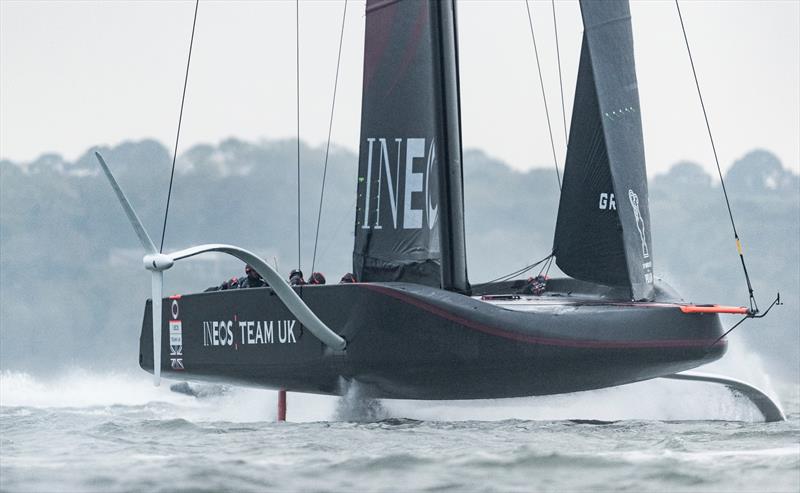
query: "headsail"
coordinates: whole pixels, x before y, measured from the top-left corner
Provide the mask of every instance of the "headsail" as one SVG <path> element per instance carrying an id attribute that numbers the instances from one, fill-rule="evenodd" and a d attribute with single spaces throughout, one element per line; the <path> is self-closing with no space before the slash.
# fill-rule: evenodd
<path id="1" fill-rule="evenodd" d="M 354 271 L 359 281 L 406 281 L 461 291 L 468 291 L 464 243 L 463 204 L 454 5 L 452 1 L 430 2 L 388 0 L 368 0 L 367 5 L 362 118 L 357 205 L 355 224 Z"/>
<path id="2" fill-rule="evenodd" d="M 555 236 L 555 251 L 558 267 L 574 278 L 605 284 L 630 287 L 632 299 L 649 299 L 653 297 L 652 249 L 646 173 L 639 100 L 634 61 L 632 28 L 628 0 L 582 1 L 581 8 L 584 25 L 584 33 L 564 177 Z"/>

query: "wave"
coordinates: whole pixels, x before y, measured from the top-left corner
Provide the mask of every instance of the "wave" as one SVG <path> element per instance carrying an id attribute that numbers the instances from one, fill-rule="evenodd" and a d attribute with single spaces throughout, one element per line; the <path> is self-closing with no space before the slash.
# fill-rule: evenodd
<path id="1" fill-rule="evenodd" d="M 36 378 L 27 373 L 8 370 L 0 371 L 0 405 L 6 407 L 78 407 L 120 405 L 140 405 L 155 401 L 177 402 L 176 397 L 163 385 L 155 388 L 150 379 L 125 373 L 105 373 L 101 374 L 78 368 L 74 368 L 49 379 Z"/>
<path id="2" fill-rule="evenodd" d="M 0 371 L 0 408 L 77 408 L 90 409 L 126 406 L 140 410 L 146 410 L 161 419 L 185 418 L 197 421 L 220 421 L 243 422 L 274 421 L 276 417 L 277 401 L 277 391 L 239 387 L 233 387 L 230 391 L 218 396 L 201 399 L 170 391 L 169 386 L 176 382 L 164 379 L 159 387 L 154 387 L 150 375 L 142 373 L 98 373 L 79 368 L 73 368 L 49 379 L 37 378 L 27 373 L 9 370 Z M 336 398 L 290 393 L 289 398 L 293 421 L 321 421 L 330 419 L 334 414 Z"/>
<path id="3" fill-rule="evenodd" d="M 298 422 L 329 421 L 379 421 L 396 418 L 426 421 L 495 421 L 512 419 L 525 420 L 593 420 L 607 422 L 623 420 L 705 420 L 760 421 L 762 416 L 749 402 L 720 386 L 707 384 L 660 380 L 654 380 L 614 388 L 553 396 L 467 401 L 431 401 L 385 400 L 378 402 L 360 403 L 358 389 L 351 389 L 345 398 L 294 393 L 288 393 L 288 420 Z M 147 406 L 150 411 L 167 419 L 174 417 L 205 421 L 251 422 L 276 420 L 277 393 L 269 390 L 235 387 L 223 395 L 200 399 L 169 391 L 169 381 L 164 381 L 160 387 L 154 387 L 149 375 L 130 373 L 96 373 L 82 369 L 71 369 L 50 379 L 40 379 L 25 373 L 6 370 L 0 373 L 0 407 L 54 408 L 86 408 L 116 406 Z"/>

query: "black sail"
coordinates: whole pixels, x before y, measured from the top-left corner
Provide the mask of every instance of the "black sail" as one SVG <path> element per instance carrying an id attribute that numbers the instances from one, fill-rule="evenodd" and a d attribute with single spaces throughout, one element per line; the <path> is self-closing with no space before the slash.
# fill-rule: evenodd
<path id="1" fill-rule="evenodd" d="M 554 250 L 558 266 L 567 274 L 578 279 L 605 284 L 630 287 L 632 299 L 651 299 L 653 295 L 652 251 L 648 194 L 639 100 L 635 68 L 629 6 L 627 0 L 581 1 L 584 33 L 564 177 L 556 229 Z"/>
<path id="2" fill-rule="evenodd" d="M 384 0 L 367 0 L 361 133 L 355 226 L 354 271 L 359 281 L 404 281 L 467 292 L 468 288 L 466 274 L 463 215 L 463 196 L 454 3 L 450 2 L 435 2 Z"/>

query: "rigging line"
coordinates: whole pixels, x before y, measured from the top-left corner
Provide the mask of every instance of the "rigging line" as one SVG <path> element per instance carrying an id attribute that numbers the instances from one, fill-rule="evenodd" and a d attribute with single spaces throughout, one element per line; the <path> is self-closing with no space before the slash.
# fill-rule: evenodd
<path id="1" fill-rule="evenodd" d="M 515 271 L 497 278 L 491 280 L 486 283 L 487 284 L 506 281 L 512 278 L 522 274 L 526 272 L 537 264 L 532 264 L 524 267 Z"/>
<path id="2" fill-rule="evenodd" d="M 528 271 L 546 261 L 550 259 L 553 255 L 551 254 L 546 257 L 534 263 L 521 268 L 516 271 L 510 273 L 484 283 L 485 284 L 508 280 L 508 279 L 524 273 Z"/>
<path id="3" fill-rule="evenodd" d="M 699 83 L 682 16 L 678 0 L 674 0 L 679 18 L 691 66 L 697 91 L 704 116 L 706 126 L 720 180 L 726 203 L 727 208 L 735 239 L 735 242 L 742 266 L 749 294 L 749 299 L 751 311 L 758 312 L 758 306 L 754 296 L 754 292 L 747 269 L 744 258 L 741 244 L 734 220 L 730 203 L 720 165 L 717 152 L 713 138 L 706 109 L 700 88 Z"/>
<path id="4" fill-rule="evenodd" d="M 487 282 L 481 284 L 486 285 L 501 282 L 505 282 L 514 277 L 518 275 L 523 274 L 532 269 L 551 258 L 552 254 L 538 261 L 519 270 L 506 275 Z M 493 289 L 486 290 L 484 294 L 497 294 L 508 288 L 501 286 L 497 286 Z"/>
<path id="5" fill-rule="evenodd" d="M 301 216 L 300 203 L 301 199 L 300 152 L 300 108 L 299 55 L 299 0 L 296 0 L 296 105 L 297 127 L 297 268 L 301 271 Z"/>
<path id="6" fill-rule="evenodd" d="M 548 276 L 550 268 L 552 265 L 554 257 L 551 255 L 548 260 L 546 264 L 543 265 L 539 272 L 539 276 L 543 275 L 546 277 Z"/>
<path id="7" fill-rule="evenodd" d="M 317 250 L 320 226 L 327 171 L 330 145 L 336 97 L 338 84 L 338 80 L 344 32 L 347 7 L 347 0 L 344 0 L 344 7 L 338 52 L 336 71 L 332 102 L 327 142 L 325 154 L 323 173 L 316 229 L 311 272 L 314 272 Z"/>
<path id="8" fill-rule="evenodd" d="M 710 351 L 715 345 L 735 329 L 746 320 L 751 317 L 750 315 L 746 315 L 728 330 L 720 336 L 712 343 L 706 348 L 706 352 Z"/>
<path id="9" fill-rule="evenodd" d="M 565 139 L 565 146 L 568 146 L 568 131 L 565 112 L 565 104 L 563 87 L 562 72 L 560 56 L 560 50 L 559 46 L 557 24 L 556 17 L 555 0 L 551 0 L 553 15 L 553 21 L 555 36 L 555 40 L 558 68 L 560 92 L 562 115 Z"/>
<path id="10" fill-rule="evenodd" d="M 529 271 L 533 266 L 529 265 L 510 273 L 504 276 L 489 281 L 489 283 L 500 282 L 506 281 L 523 274 Z"/>
<path id="11" fill-rule="evenodd" d="M 176 136 L 169 184 L 168 195 L 165 209 L 159 253 L 163 253 L 163 249 L 171 195 L 173 185 L 179 139 L 185 100 L 192 50 L 196 24 L 197 14 L 200 0 L 196 0 L 188 55 L 186 67 L 184 84 L 183 89 Z"/>
<path id="12" fill-rule="evenodd" d="M 529 0 L 525 0 L 527 12 L 533 44 L 542 94 L 547 121 L 551 146 L 558 182 L 559 190 L 561 190 L 561 180 L 555 148 L 551 124 L 544 86 L 535 36 L 532 22 L 532 18 L 530 9 Z"/>

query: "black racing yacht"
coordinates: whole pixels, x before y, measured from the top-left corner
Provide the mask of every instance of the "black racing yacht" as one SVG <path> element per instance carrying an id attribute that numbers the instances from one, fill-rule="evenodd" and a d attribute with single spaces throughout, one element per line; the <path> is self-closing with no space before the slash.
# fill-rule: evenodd
<path id="1" fill-rule="evenodd" d="M 749 308 L 689 304 L 655 276 L 642 127 L 628 1 L 580 1 L 584 30 L 569 139 L 552 254 L 544 262 L 554 262 L 569 278 L 543 279 L 541 289 L 531 290 L 525 279 L 471 285 L 468 279 L 465 244 L 456 1 L 368 0 L 367 7 L 353 270 L 358 283 L 290 286 L 265 260 L 233 245 L 203 245 L 166 254 L 156 249 L 102 158 L 97 155 L 147 253 L 143 260 L 153 279 L 153 299 L 146 302 L 140 342 L 140 367 L 176 379 L 238 384 L 290 391 L 342 395 L 344 382 L 358 382 L 365 395 L 376 398 L 421 399 L 483 399 L 556 394 L 609 387 L 660 377 L 713 381 L 730 386 L 754 400 L 769 421 L 783 418 L 780 408 L 758 389 L 733 379 L 681 373 L 721 358 L 727 348 L 719 313 L 753 315 Z M 251 265 L 272 287 L 185 294 L 162 298 L 162 275 L 174 262 L 208 252 L 225 252 Z"/>

